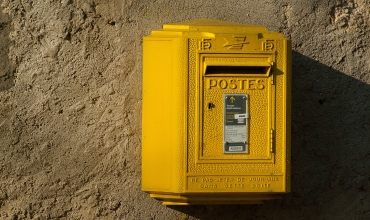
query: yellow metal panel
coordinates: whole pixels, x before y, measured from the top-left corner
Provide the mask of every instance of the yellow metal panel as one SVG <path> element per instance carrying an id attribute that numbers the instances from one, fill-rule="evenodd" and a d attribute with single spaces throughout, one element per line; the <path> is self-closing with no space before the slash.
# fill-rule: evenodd
<path id="1" fill-rule="evenodd" d="M 143 46 L 144 50 L 143 57 L 143 86 L 142 129 L 143 133 L 142 140 L 142 174 L 143 172 L 142 187 L 145 190 L 171 190 L 172 184 L 172 168 L 173 164 L 172 157 L 172 139 L 170 133 L 172 125 L 170 121 L 172 109 L 168 107 L 160 108 L 166 105 L 172 97 L 171 87 L 167 86 L 158 88 L 160 83 L 164 81 L 168 81 L 172 76 L 172 61 L 173 51 L 171 39 L 158 41 L 144 40 Z M 158 174 L 162 174 L 160 179 Z"/>
<path id="2" fill-rule="evenodd" d="M 169 128 L 172 132 L 172 142 L 173 164 L 172 177 L 173 191 L 182 192 L 185 190 L 185 178 L 184 174 L 186 171 L 186 153 L 187 131 L 187 110 L 188 84 L 187 53 L 188 39 L 184 38 L 178 38 L 173 40 L 173 65 L 171 74 L 173 79 L 167 79 L 166 85 L 171 85 L 172 89 L 170 104 L 172 107 L 171 116 L 172 126 Z"/>
<path id="3" fill-rule="evenodd" d="M 145 190 L 156 191 L 160 190 L 169 191 L 179 191 L 184 190 L 185 186 L 184 170 L 186 157 L 185 153 L 186 139 L 186 121 L 187 81 L 187 39 L 158 39 L 149 37 L 144 40 L 143 73 L 143 110 L 142 114 L 143 120 L 143 142 L 142 167 L 143 177 L 142 188 Z"/>

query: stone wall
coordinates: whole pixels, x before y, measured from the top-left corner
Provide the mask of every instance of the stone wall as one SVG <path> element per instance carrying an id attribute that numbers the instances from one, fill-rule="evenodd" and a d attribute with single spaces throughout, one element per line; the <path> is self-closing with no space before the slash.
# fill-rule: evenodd
<path id="1" fill-rule="evenodd" d="M 145 0 L 140 1 L 126 0 L 2 0 L 0 10 L 0 219 L 370 219 L 370 209 L 370 0 L 309 0 L 305 1 L 281 0 L 240 1 L 202 0 L 195 1 Z M 263 205 L 195 206 L 165 207 L 140 190 L 141 171 L 141 73 L 142 37 L 159 28 L 164 24 L 201 18 L 206 18 L 265 26 L 270 30 L 281 32 L 293 41 L 292 165 L 292 192 L 281 199 L 267 202 Z"/>

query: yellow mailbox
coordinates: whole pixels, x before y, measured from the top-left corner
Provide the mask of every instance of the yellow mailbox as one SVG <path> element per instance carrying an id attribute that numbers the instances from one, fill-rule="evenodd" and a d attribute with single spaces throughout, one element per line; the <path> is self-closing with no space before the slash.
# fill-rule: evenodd
<path id="1" fill-rule="evenodd" d="M 162 201 L 164 205 L 261 203 L 265 200 L 277 198 L 290 191 L 290 139 L 291 83 L 291 41 L 279 33 L 267 31 L 265 27 L 206 19 L 196 20 L 164 25 L 162 30 L 155 30 L 143 39 L 143 90 L 142 123 L 142 190 L 149 193 L 151 197 Z"/>

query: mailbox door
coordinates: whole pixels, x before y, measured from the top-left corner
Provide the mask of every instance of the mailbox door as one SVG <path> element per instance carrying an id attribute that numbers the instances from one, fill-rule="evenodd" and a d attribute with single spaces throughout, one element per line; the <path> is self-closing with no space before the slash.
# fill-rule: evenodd
<path id="1" fill-rule="evenodd" d="M 202 54 L 200 58 L 201 75 L 199 80 L 202 88 L 200 92 L 201 100 L 201 114 L 200 133 L 201 143 L 198 155 L 198 163 L 247 163 L 262 162 L 273 163 L 273 146 L 274 112 L 275 88 L 273 82 L 274 77 L 273 72 L 273 56 L 270 54 L 261 55 L 253 54 Z"/>
<path id="2" fill-rule="evenodd" d="M 273 50 L 218 50 L 204 49 L 199 47 L 201 39 L 190 39 L 189 46 L 188 114 L 188 132 L 186 190 L 192 193 L 216 192 L 245 193 L 284 193 L 289 189 L 287 169 L 289 165 L 287 159 L 287 149 L 289 145 L 286 137 L 287 119 L 290 114 L 287 110 L 289 87 L 289 66 L 287 52 L 289 44 L 284 40 L 274 40 Z"/>

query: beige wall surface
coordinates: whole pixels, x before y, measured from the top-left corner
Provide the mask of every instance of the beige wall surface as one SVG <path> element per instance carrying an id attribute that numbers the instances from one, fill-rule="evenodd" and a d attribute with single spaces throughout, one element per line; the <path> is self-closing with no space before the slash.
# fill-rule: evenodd
<path id="1" fill-rule="evenodd" d="M 187 1 L 169 0 L 33 0 L 2 0 L 0 8 L 0 219 L 370 219 L 370 0 L 310 0 L 304 1 L 282 0 L 244 0 L 191 0 Z M 292 192 L 279 199 L 260 205 L 195 206 L 165 207 L 141 191 L 141 111 L 142 37 L 166 23 L 205 18 L 265 26 L 271 31 L 279 31 L 292 40 L 293 52 L 292 156 Z"/>

